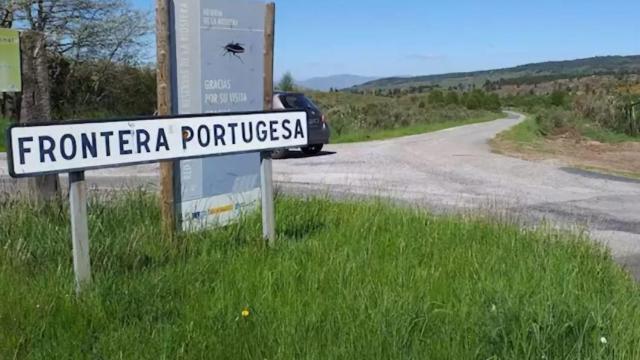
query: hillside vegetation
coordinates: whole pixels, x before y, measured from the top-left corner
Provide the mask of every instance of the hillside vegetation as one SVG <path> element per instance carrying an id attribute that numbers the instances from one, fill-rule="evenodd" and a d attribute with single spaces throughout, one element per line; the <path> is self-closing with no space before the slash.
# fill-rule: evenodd
<path id="1" fill-rule="evenodd" d="M 540 135 L 547 137 L 561 136 L 567 134 L 589 138 L 600 141 L 629 141 L 640 140 L 640 106 L 634 118 L 630 110 L 630 104 L 640 101 L 640 95 L 636 95 L 609 93 L 591 93 L 573 94 L 560 90 L 556 90 L 549 95 L 541 96 L 532 95 L 528 96 L 515 96 L 503 98 L 505 105 L 517 108 L 531 114 Z"/>
<path id="2" fill-rule="evenodd" d="M 503 98 L 503 102 L 509 106 L 515 107 L 528 113 L 528 117 L 524 122 L 513 128 L 498 135 L 492 142 L 493 149 L 499 152 L 529 159 L 544 159 L 548 158 L 559 159 L 571 166 L 636 178 L 640 178 L 640 106 L 633 117 L 629 105 L 640 100 L 640 95 L 601 92 L 597 93 L 568 93 L 558 89 L 549 95 L 512 96 Z"/>
<path id="3" fill-rule="evenodd" d="M 0 152 L 2 152 L 6 151 L 6 143 L 5 145 L 6 139 L 6 129 L 7 129 L 9 125 L 9 121 L 8 120 L 1 117 L 0 118 Z"/>
<path id="4" fill-rule="evenodd" d="M 474 92 L 466 93 L 449 92 L 445 93 L 437 91 L 427 94 L 421 94 L 401 96 L 379 96 L 367 94 L 356 94 L 345 92 L 336 92 L 324 93 L 320 92 L 308 93 L 313 100 L 327 116 L 332 130 L 332 142 L 346 142 L 379 139 L 397 136 L 415 134 L 454 126 L 495 119 L 502 115 L 499 111 L 501 106 L 500 100 L 497 95 L 491 95 L 479 90 Z"/>
<path id="5" fill-rule="evenodd" d="M 510 68 L 469 72 L 410 77 L 397 77 L 385 78 L 369 82 L 352 88 L 352 90 L 397 89 L 412 89 L 417 90 L 421 87 L 427 88 L 438 87 L 446 89 L 452 87 L 462 90 L 476 87 L 480 89 L 487 81 L 494 82 L 504 81 L 506 84 L 515 82 L 521 84 L 527 82 L 540 82 L 596 75 L 611 75 L 640 74 L 640 55 L 634 56 L 609 56 L 563 61 L 554 61 L 522 65 Z"/>
<path id="6" fill-rule="evenodd" d="M 111 201 L 92 202 L 90 208 L 91 254 L 95 283 L 79 300 L 74 297 L 68 210 L 62 203 L 37 209 L 20 201 L 0 201 L 0 359 L 161 359 L 165 358 L 346 359 L 602 359 L 640 359 L 640 293 L 637 285 L 613 263 L 608 253 L 579 236 L 521 228 L 487 219 L 467 219 L 460 217 L 434 217 L 416 210 L 398 208 L 375 202 L 332 202 L 324 199 L 300 200 L 287 198 L 277 200 L 278 248 L 268 251 L 262 246 L 259 214 L 221 230 L 181 236 L 173 245 L 160 240 L 160 211 L 156 197 L 137 192 Z"/>

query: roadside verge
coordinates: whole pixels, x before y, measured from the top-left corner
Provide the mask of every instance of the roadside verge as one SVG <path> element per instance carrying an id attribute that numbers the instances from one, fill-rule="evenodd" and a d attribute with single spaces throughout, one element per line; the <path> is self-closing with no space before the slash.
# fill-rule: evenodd
<path id="1" fill-rule="evenodd" d="M 489 142 L 494 152 L 527 160 L 556 160 L 575 168 L 615 175 L 634 178 L 640 178 L 640 141 L 618 141 L 602 142 L 588 139 L 572 132 L 568 132 L 561 135 L 544 137 L 540 132 L 533 116 L 527 115 L 526 119 L 521 123 L 510 129 L 501 133 Z"/>

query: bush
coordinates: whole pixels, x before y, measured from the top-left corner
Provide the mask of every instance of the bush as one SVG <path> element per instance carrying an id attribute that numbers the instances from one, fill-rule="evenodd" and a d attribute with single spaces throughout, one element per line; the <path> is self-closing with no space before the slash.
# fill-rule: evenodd
<path id="1" fill-rule="evenodd" d="M 638 136 L 640 131 L 639 127 L 631 117 L 627 110 L 629 105 L 633 102 L 634 98 L 611 94 L 599 94 L 589 93 L 577 95 L 570 97 L 565 91 L 555 91 L 551 94 L 544 96 L 529 95 L 525 96 L 512 96 L 502 99 L 507 106 L 517 107 L 527 112 L 535 114 L 536 123 L 539 124 L 542 135 L 557 135 L 564 132 L 573 131 L 584 135 L 585 132 L 610 132 L 616 134 L 624 134 L 630 136 Z"/>
<path id="2" fill-rule="evenodd" d="M 331 125 L 334 134 L 339 136 L 361 132 L 396 129 L 421 124 L 429 124 L 454 120 L 460 120 L 478 117 L 488 114 L 481 108 L 471 110 L 457 104 L 457 94 L 444 96 L 440 91 L 435 91 L 428 94 L 420 95 L 409 95 L 394 97 L 388 97 L 372 95 L 365 95 L 342 92 L 338 93 L 326 93 L 316 92 L 308 94 L 327 116 Z"/>
<path id="3" fill-rule="evenodd" d="M 551 105 L 561 107 L 565 105 L 566 103 L 566 97 L 569 95 L 565 92 L 560 90 L 556 90 L 551 93 L 550 97 L 550 101 Z"/>
<path id="4" fill-rule="evenodd" d="M 540 133 L 545 136 L 549 136 L 558 135 L 563 133 L 570 132 L 577 129 L 579 122 L 576 116 L 572 111 L 559 109 L 548 109 L 538 112 L 535 116 L 535 120 L 538 126 Z"/>
<path id="5" fill-rule="evenodd" d="M 599 95 L 587 94 L 576 97 L 573 102 L 573 109 L 578 115 L 588 120 L 601 129 L 607 130 L 617 133 L 622 133 L 633 136 L 638 134 L 634 133 L 635 127 L 631 126 L 630 121 L 632 121 L 625 112 L 625 108 L 633 100 L 618 96 L 610 95 Z"/>
<path id="6" fill-rule="evenodd" d="M 467 93 L 463 93 L 461 100 L 461 103 L 465 105 L 469 110 L 476 110 L 481 109 L 493 111 L 496 111 L 500 109 L 502 105 L 499 96 L 496 94 L 491 94 L 486 92 L 482 90 L 477 89 Z"/>
<path id="7" fill-rule="evenodd" d="M 65 58 L 50 59 L 50 79 L 52 106 L 52 115 L 54 119 L 65 120 L 82 118 L 87 119 L 95 119 L 122 116 L 137 116 L 152 115 L 156 108 L 156 70 L 150 67 L 141 67 L 128 64 L 117 64 L 106 61 L 91 61 L 81 62 L 71 61 Z"/>

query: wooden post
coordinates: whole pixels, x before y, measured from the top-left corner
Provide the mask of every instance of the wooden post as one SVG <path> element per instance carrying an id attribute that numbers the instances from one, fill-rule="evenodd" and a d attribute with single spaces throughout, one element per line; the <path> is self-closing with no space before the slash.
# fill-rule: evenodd
<path id="1" fill-rule="evenodd" d="M 261 174 L 262 206 L 263 236 L 270 246 L 274 246 L 276 238 L 275 219 L 274 192 L 272 169 L 272 160 L 270 152 L 262 152 L 260 170 Z M 273 75 L 274 53 L 275 31 L 275 3 L 266 4 L 264 42 L 265 46 L 264 55 L 264 110 L 272 110 L 273 94 Z"/>
<path id="2" fill-rule="evenodd" d="M 157 112 L 159 116 L 172 114 L 171 105 L 171 81 L 169 11 L 170 0 L 156 0 L 156 26 L 157 48 Z M 163 223 L 163 232 L 166 239 L 173 239 L 176 229 L 176 221 L 174 191 L 174 163 L 170 161 L 160 163 L 161 206 Z"/>
<path id="3" fill-rule="evenodd" d="M 50 95 L 47 58 L 45 45 L 46 41 L 44 34 L 34 31 L 26 31 L 21 33 L 20 42 L 22 69 L 22 98 L 20 118 L 20 123 L 34 123 L 50 121 L 51 115 Z M 60 184 L 58 175 L 47 175 L 28 179 L 30 197 L 37 201 L 49 201 L 58 198 L 60 194 Z"/>
<path id="4" fill-rule="evenodd" d="M 72 239 L 73 261 L 77 294 L 81 293 L 83 289 L 91 283 L 90 255 L 89 254 L 89 238 L 87 214 L 87 196 L 84 172 L 73 172 L 69 174 L 69 194 L 71 225 Z"/>
<path id="5" fill-rule="evenodd" d="M 266 6 L 265 25 L 264 40 L 265 44 L 264 57 L 264 110 L 268 111 L 272 109 L 273 99 L 273 88 L 274 76 L 273 72 L 274 62 L 275 27 L 275 3 L 268 3 Z"/>
<path id="6" fill-rule="evenodd" d="M 636 107 L 640 104 L 633 104 L 631 107 L 631 115 L 632 131 L 632 135 L 637 135 L 640 129 L 639 130 L 639 125 L 637 120 L 636 111 Z"/>

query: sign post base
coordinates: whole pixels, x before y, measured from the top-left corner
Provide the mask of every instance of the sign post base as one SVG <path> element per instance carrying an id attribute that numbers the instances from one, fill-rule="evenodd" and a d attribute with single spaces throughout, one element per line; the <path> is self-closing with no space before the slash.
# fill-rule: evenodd
<path id="1" fill-rule="evenodd" d="M 271 152 L 263 151 L 261 153 L 260 174 L 261 176 L 262 208 L 263 237 L 267 242 L 268 246 L 272 247 L 275 246 L 276 233 L 275 228 L 275 216 L 274 195 L 273 176 Z"/>
<path id="2" fill-rule="evenodd" d="M 80 294 L 83 289 L 90 284 L 91 280 L 90 260 L 89 251 L 89 239 L 87 215 L 87 192 L 84 172 L 71 172 L 69 175 L 69 190 L 70 210 L 74 268 L 76 284 L 76 293 Z"/>

